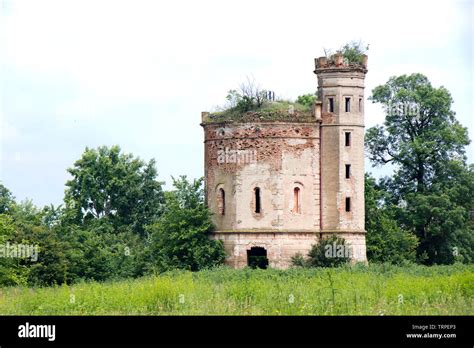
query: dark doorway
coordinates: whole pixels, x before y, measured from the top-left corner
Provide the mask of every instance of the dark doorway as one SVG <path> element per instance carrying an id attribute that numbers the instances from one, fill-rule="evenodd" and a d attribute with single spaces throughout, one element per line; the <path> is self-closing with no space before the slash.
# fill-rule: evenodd
<path id="1" fill-rule="evenodd" d="M 247 254 L 248 264 L 249 267 L 254 268 L 267 269 L 268 267 L 268 263 L 267 252 L 265 248 L 261 247 L 253 247 L 249 250 L 247 250 Z"/>

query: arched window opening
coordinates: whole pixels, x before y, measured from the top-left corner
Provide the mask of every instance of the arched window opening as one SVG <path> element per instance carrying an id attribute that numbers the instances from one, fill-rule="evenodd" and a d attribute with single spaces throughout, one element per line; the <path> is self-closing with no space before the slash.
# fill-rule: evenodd
<path id="1" fill-rule="evenodd" d="M 225 215 L 225 192 L 223 188 L 219 188 L 217 200 L 218 210 L 220 215 Z"/>
<path id="2" fill-rule="evenodd" d="M 295 187 L 294 189 L 293 206 L 293 210 L 292 208 L 293 213 L 295 213 L 299 214 L 301 211 L 301 200 L 300 193 L 301 191 L 299 187 Z"/>
<path id="3" fill-rule="evenodd" d="M 259 214 L 260 212 L 261 214 L 261 203 L 260 188 L 256 187 L 254 190 L 255 194 L 255 213 Z"/>

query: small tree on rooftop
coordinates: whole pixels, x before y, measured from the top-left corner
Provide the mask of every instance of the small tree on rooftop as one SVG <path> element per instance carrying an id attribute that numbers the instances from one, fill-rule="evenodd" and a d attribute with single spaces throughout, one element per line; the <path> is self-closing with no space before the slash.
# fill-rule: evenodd
<path id="1" fill-rule="evenodd" d="M 369 44 L 365 45 L 362 41 L 350 41 L 344 45 L 334 53 L 331 49 L 324 48 L 324 52 L 329 61 L 332 61 L 335 54 L 342 54 L 349 64 L 362 64 L 362 58 L 367 52 L 369 48 Z"/>
<path id="2" fill-rule="evenodd" d="M 255 79 L 251 79 L 247 77 L 247 81 L 246 82 L 241 84 L 239 88 L 243 97 L 246 98 L 253 100 L 256 108 L 260 108 L 262 106 L 266 99 L 266 91 L 263 90 L 260 85 L 256 83 Z"/>
<path id="3" fill-rule="evenodd" d="M 309 93 L 307 94 L 301 95 L 297 97 L 296 103 L 298 103 L 305 106 L 309 108 L 313 105 L 316 99 L 316 95 L 314 94 Z"/>
<path id="4" fill-rule="evenodd" d="M 338 52 L 342 53 L 343 57 L 348 60 L 349 63 L 359 64 L 362 63 L 362 56 L 365 55 L 369 48 L 369 45 L 366 46 L 362 41 L 351 41 L 343 46 Z"/>
<path id="5" fill-rule="evenodd" d="M 261 86 L 255 82 L 255 79 L 251 79 L 247 77 L 247 81 L 240 84 L 238 89 L 229 90 L 226 98 L 228 102 L 226 107 L 229 109 L 234 109 L 241 112 L 245 112 L 261 108 L 264 104 L 266 100 L 267 92 L 261 88 Z"/>

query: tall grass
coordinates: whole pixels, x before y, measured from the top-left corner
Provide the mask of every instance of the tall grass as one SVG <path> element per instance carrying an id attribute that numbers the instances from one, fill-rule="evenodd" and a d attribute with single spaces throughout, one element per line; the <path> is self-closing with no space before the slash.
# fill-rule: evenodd
<path id="1" fill-rule="evenodd" d="M 184 271 L 176 271 L 139 279 L 99 283 L 94 282 L 46 288 L 13 287 L 0 289 L 0 314 L 5 315 L 474 315 L 473 305 L 474 289 L 474 266 L 461 265 L 428 267 L 416 265 L 401 267 L 386 265 L 371 265 L 326 269 L 254 270 L 248 269 L 236 270 L 225 267 L 193 273 Z"/>

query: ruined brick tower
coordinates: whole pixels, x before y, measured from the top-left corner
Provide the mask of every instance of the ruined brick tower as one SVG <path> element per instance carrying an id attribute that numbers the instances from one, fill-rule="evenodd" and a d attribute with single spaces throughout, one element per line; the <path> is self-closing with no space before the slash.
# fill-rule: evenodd
<path id="1" fill-rule="evenodd" d="M 257 259 L 260 267 L 288 268 L 291 264 L 291 257 L 298 253 L 306 255 L 310 248 L 320 240 L 334 234 L 344 238 L 351 248 L 353 260 L 366 262 L 364 218 L 364 79 L 367 72 L 367 56 L 363 56 L 360 64 L 348 64 L 341 55 L 336 55 L 330 61 L 324 56 L 315 60 L 318 83 L 317 101 L 310 112 L 294 110 L 291 106 L 279 115 L 273 110 L 270 117 L 257 111 L 247 113 L 238 119 L 222 119 L 207 112 L 202 113 L 202 125 L 204 129 L 206 202 L 212 212 L 216 230 L 212 237 L 222 240 L 227 253 L 226 263 L 237 268 L 246 267 L 251 259 Z"/>

